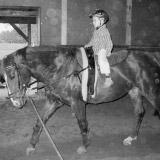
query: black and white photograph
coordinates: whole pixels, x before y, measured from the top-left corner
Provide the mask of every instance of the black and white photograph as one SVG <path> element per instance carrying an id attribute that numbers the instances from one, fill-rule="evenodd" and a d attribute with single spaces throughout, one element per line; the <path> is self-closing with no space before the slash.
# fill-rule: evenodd
<path id="1" fill-rule="evenodd" d="M 0 160 L 160 160 L 160 0 L 0 0 Z"/>

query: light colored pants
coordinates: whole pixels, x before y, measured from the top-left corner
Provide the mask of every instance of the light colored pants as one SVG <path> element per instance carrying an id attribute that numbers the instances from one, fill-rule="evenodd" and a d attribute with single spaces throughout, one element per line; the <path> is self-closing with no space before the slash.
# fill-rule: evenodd
<path id="1" fill-rule="evenodd" d="M 106 50 L 100 50 L 97 55 L 98 57 L 98 66 L 99 64 L 101 74 L 105 74 L 106 76 L 110 74 L 110 66 L 107 58 L 107 54 Z"/>
<path id="2" fill-rule="evenodd" d="M 95 75 L 94 90 L 94 95 L 93 93 L 92 98 L 94 98 L 96 93 L 95 89 L 96 91 L 96 88 L 98 77 L 98 67 L 99 66 L 101 74 L 105 74 L 107 77 L 110 73 L 110 66 L 108 61 L 107 56 L 110 56 L 111 53 L 107 54 L 106 50 L 100 50 L 96 55 L 98 58 L 98 66 L 97 65 L 95 62 Z"/>

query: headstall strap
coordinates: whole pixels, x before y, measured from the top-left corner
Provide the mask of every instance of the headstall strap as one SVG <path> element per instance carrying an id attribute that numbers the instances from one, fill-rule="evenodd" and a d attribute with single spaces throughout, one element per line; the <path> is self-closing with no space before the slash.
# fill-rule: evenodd
<path id="1" fill-rule="evenodd" d="M 18 67 L 16 64 L 11 64 L 13 65 L 10 65 L 4 68 L 7 70 L 9 70 L 15 68 L 17 72 L 18 80 L 18 86 L 19 88 L 15 91 L 14 92 L 9 94 L 8 92 L 9 99 L 10 97 L 11 99 L 14 95 L 15 94 L 20 91 L 18 90 L 21 88 L 20 81 L 22 81 L 21 75 Z M 27 88 L 26 84 L 22 84 L 22 88 L 25 89 Z"/>
<path id="2" fill-rule="evenodd" d="M 15 65 L 11 65 L 4 68 L 7 70 L 11 70 L 9 69 L 15 68 Z"/>

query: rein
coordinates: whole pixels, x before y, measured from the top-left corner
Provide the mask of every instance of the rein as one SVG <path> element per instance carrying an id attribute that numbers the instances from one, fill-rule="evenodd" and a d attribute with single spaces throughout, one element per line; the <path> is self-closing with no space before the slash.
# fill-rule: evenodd
<path id="1" fill-rule="evenodd" d="M 61 77 L 61 79 L 66 79 L 72 76 L 73 74 L 76 78 L 77 76 L 80 81 L 81 84 L 81 80 L 79 74 L 85 70 L 89 68 L 89 66 L 87 66 L 87 67 L 79 71 L 74 71 L 71 73 L 65 76 Z M 44 88 L 50 85 L 52 85 L 58 82 L 60 80 L 56 80 L 50 84 L 47 84 L 40 87 L 35 87 L 31 89 L 34 90 L 36 89 L 39 90 Z M 29 84 L 29 86 L 30 86 L 35 83 L 39 81 L 35 81 Z"/>
<path id="2" fill-rule="evenodd" d="M 66 79 L 72 76 L 73 74 L 76 78 L 77 76 L 81 84 L 81 80 L 79 74 L 89 68 L 91 67 L 89 66 L 88 66 L 84 68 L 81 66 L 77 58 L 74 60 L 76 60 L 81 69 L 80 71 L 74 71 L 69 74 L 65 76 L 61 77 L 61 79 Z M 31 89 L 34 90 L 36 89 L 39 90 L 44 88 L 50 85 L 52 85 L 58 82 L 59 80 L 58 79 L 56 80 L 50 84 L 46 84 L 42 86 L 38 87 L 35 87 Z M 32 82 L 28 85 L 30 86 L 35 83 L 39 81 L 35 81 L 33 82 Z"/>

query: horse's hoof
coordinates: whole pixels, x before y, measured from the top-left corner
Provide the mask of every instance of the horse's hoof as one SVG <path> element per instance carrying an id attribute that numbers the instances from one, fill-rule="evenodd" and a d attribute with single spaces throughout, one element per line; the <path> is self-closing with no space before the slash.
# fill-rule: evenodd
<path id="1" fill-rule="evenodd" d="M 128 136 L 125 140 L 124 138 L 123 145 L 128 146 L 132 145 L 132 141 L 137 139 L 137 137 L 132 138 L 130 135 L 129 138 Z"/>
<path id="2" fill-rule="evenodd" d="M 28 156 L 34 153 L 35 152 L 35 148 L 31 147 L 28 147 L 26 150 L 26 155 Z"/>
<path id="3" fill-rule="evenodd" d="M 87 152 L 86 148 L 84 146 L 80 146 L 77 150 L 78 155 L 79 154 L 83 154 Z"/>

